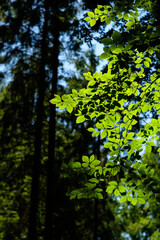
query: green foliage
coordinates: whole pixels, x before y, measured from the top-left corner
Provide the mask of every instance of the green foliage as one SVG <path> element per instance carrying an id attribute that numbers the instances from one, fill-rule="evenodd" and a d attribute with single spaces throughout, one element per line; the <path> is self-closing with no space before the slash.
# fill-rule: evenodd
<path id="1" fill-rule="evenodd" d="M 105 179 L 107 186 L 106 193 L 121 197 L 120 202 L 130 201 L 135 206 L 137 203 L 144 204 L 145 200 L 153 196 L 153 193 L 148 187 L 154 176 L 154 171 L 149 168 L 146 164 L 142 164 L 140 152 L 145 148 L 147 153 L 151 153 L 154 140 L 160 129 L 160 120 L 159 116 L 160 110 L 160 106 L 159 102 L 160 96 L 160 70 L 154 71 L 146 81 L 143 80 L 147 77 L 145 73 L 152 63 L 153 59 L 152 55 L 158 51 L 157 47 L 152 41 L 155 35 L 155 30 L 153 26 L 149 21 L 147 25 L 142 26 L 138 19 L 137 9 L 136 11 L 123 14 L 117 16 L 126 20 L 125 27 L 125 31 L 121 33 L 115 30 L 111 38 L 102 39 L 102 43 L 108 46 L 99 58 L 108 60 L 108 68 L 107 73 L 97 72 L 92 75 L 90 72 L 83 74 L 88 82 L 87 88 L 74 92 L 69 95 L 65 95 L 60 98 L 57 94 L 51 102 L 58 107 L 63 108 L 69 105 L 77 118 L 76 122 L 81 123 L 85 121 L 89 123 L 96 123 L 95 127 L 87 130 L 91 132 L 93 137 L 99 136 L 105 140 L 103 147 L 107 149 L 108 153 L 108 161 L 103 167 L 99 160 L 89 161 L 83 160 L 88 158 L 82 158 L 82 168 L 90 178 L 98 179 L 98 182 Z M 85 20 L 90 22 L 91 27 L 95 24 L 97 20 L 104 21 L 108 24 L 115 20 L 114 13 L 115 9 L 108 6 L 102 6 L 98 5 L 94 12 L 89 12 L 88 16 Z M 78 192 L 74 192 L 74 197 L 82 198 L 95 197 L 102 199 L 102 194 L 97 194 L 96 186 L 98 183 L 87 183 L 84 188 L 79 189 Z M 138 122 L 139 117 L 149 111 L 156 111 L 156 116 L 135 132 L 135 126 Z M 102 190 L 99 184 L 98 189 Z M 110 178 L 115 180 L 110 182 Z M 125 43 L 123 40 L 125 35 Z"/>

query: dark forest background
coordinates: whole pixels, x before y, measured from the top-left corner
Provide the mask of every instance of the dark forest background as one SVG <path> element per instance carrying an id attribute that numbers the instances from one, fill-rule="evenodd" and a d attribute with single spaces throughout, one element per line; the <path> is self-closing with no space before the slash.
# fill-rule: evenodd
<path id="1" fill-rule="evenodd" d="M 131 9 L 134 1 L 111 1 L 105 0 L 97 1 L 85 0 L 81 1 L 75 0 L 0 0 L 0 62 L 1 66 L 0 77 L 0 240 L 20 240 L 24 239 L 33 240 L 101 240 L 147 239 L 156 240 L 160 239 L 160 221 L 159 200 L 148 202 L 143 206 L 131 206 L 126 203 L 121 205 L 115 197 L 106 196 L 104 200 L 91 199 L 69 200 L 69 192 L 82 185 L 86 177 L 83 173 L 73 171 L 71 163 L 81 160 L 82 155 L 88 155 L 93 153 L 103 160 L 108 152 L 100 149 L 100 139 L 93 139 L 84 124 L 75 124 L 75 117 L 62 109 L 58 110 L 49 102 L 55 94 L 69 93 L 74 89 L 78 90 L 87 85 L 82 74 L 89 71 L 95 72 L 99 64 L 98 58 L 95 54 L 94 47 L 95 40 L 100 44 L 103 37 L 110 36 L 117 27 L 121 30 L 121 23 L 118 19 L 111 27 L 110 30 L 106 30 L 106 24 L 99 23 L 91 29 L 83 19 L 87 15 L 87 11 L 93 11 L 97 4 L 111 5 L 116 4 L 123 12 Z M 150 156 L 144 154 L 144 161 L 152 165 L 157 176 L 160 172 L 158 154 L 153 152 Z M 159 21 L 158 10 L 154 6 L 152 14 Z M 105 66 L 100 70 L 105 71 Z M 142 21 L 145 21 L 142 14 Z"/>

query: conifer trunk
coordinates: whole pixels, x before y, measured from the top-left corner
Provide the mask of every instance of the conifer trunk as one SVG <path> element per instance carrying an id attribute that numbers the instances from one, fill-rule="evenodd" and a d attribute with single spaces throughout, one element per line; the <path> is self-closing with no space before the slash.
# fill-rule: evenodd
<path id="1" fill-rule="evenodd" d="M 93 236 L 93 240 L 97 240 L 98 238 L 98 199 L 95 199 L 94 202 L 94 225 Z"/>
<path id="2" fill-rule="evenodd" d="M 93 240 L 97 240 L 98 238 L 98 199 L 95 199 L 94 202 L 94 223 L 93 236 Z M 98 136 L 97 147 L 97 159 L 100 160 L 100 136 Z"/>
<path id="3" fill-rule="evenodd" d="M 49 142 L 48 151 L 47 172 L 47 187 L 46 206 L 45 227 L 45 240 L 58 240 L 55 237 L 53 233 L 53 224 L 55 224 L 54 219 L 54 211 L 56 203 L 56 189 L 57 177 L 55 159 L 55 145 L 56 123 L 56 110 L 55 105 L 51 104 L 50 105 L 50 110 L 49 131 Z M 52 69 L 53 72 L 51 84 L 51 100 L 57 92 L 58 74 L 58 69 L 59 63 L 58 59 L 59 53 L 59 33 L 58 20 L 56 16 L 57 12 L 57 5 L 54 1 L 53 5 L 54 9 L 53 26 L 52 30 L 53 38 Z"/>
<path id="4" fill-rule="evenodd" d="M 45 85 L 45 76 L 46 78 L 45 69 L 47 53 L 47 41 L 46 41 L 48 33 L 48 0 L 45 0 L 44 5 L 44 11 L 45 9 L 44 17 L 44 21 L 42 33 L 41 48 L 41 55 L 40 66 L 38 84 L 38 93 L 36 107 L 36 111 L 35 132 L 34 154 L 33 163 L 33 167 L 32 180 L 30 206 L 29 224 L 28 233 L 28 240 L 37 240 L 37 221 L 39 194 L 39 187 L 40 167 L 41 155 L 42 135 L 42 131 L 44 112 L 44 107 Z"/>

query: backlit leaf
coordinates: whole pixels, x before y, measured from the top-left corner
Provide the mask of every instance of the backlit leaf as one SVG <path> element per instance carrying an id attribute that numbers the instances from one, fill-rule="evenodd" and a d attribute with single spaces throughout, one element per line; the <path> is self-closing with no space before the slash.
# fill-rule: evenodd
<path id="1" fill-rule="evenodd" d="M 90 25 L 91 27 L 95 25 L 96 24 L 96 20 L 94 19 L 90 21 Z"/>
<path id="2" fill-rule="evenodd" d="M 120 200 L 120 203 L 126 202 L 127 200 L 127 196 L 122 196 Z"/>
<path id="3" fill-rule="evenodd" d="M 119 186 L 118 188 L 120 192 L 121 193 L 125 192 L 125 187 L 123 186 Z"/>
<path id="4" fill-rule="evenodd" d="M 116 196 L 119 196 L 120 194 L 119 190 L 117 188 L 114 192 L 115 197 Z"/>
<path id="5" fill-rule="evenodd" d="M 106 193 L 107 191 L 110 195 L 112 193 L 116 186 L 108 186 L 106 190 Z"/>
<path id="6" fill-rule="evenodd" d="M 137 204 L 137 198 L 133 198 L 131 202 L 134 206 L 135 205 Z"/>
<path id="7" fill-rule="evenodd" d="M 82 115 L 83 116 L 78 116 L 76 122 L 77 123 L 81 123 L 85 121 L 85 117 Z"/>

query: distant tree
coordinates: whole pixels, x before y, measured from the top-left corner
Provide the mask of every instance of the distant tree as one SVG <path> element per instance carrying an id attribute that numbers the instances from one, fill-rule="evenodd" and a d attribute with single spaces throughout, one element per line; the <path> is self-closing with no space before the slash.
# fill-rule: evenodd
<path id="1" fill-rule="evenodd" d="M 18 197 L 14 196 L 14 200 L 8 209 L 8 215 L 13 208 L 15 211 L 15 219 L 8 217 L 8 224 L 3 220 L 2 234 L 9 238 L 20 237 L 26 238 L 26 227 L 29 222 L 29 229 L 28 238 L 33 239 L 38 238 L 38 235 L 43 235 L 45 204 L 47 205 L 46 224 L 46 234 L 52 234 L 52 230 L 47 230 L 48 227 L 53 228 L 57 239 L 62 234 L 57 219 L 54 219 L 54 224 L 47 224 L 53 222 L 51 217 L 56 216 L 62 220 L 60 203 L 65 199 L 63 212 L 69 211 L 65 209 L 65 201 L 67 202 L 65 194 L 60 195 L 62 183 L 61 178 L 61 166 L 63 162 L 60 158 L 53 159 L 55 142 L 55 119 L 57 122 L 54 106 L 48 106 L 48 100 L 60 87 L 64 92 L 64 87 L 58 84 L 59 72 L 61 64 L 58 60 L 60 53 L 64 52 L 65 48 L 73 52 L 78 51 L 80 45 L 83 41 L 75 43 L 71 41 L 77 37 L 78 22 L 75 17 L 76 11 L 76 6 L 73 1 L 69 1 L 48 3 L 48 1 L 41 1 L 33 3 L 33 1 L 8 1 L 1 4 L 1 37 L 1 63 L 5 64 L 8 68 L 7 76 L 11 76 L 11 81 L 6 88 L 2 88 L 1 99 L 1 157 L 1 166 L 6 161 L 2 176 L 7 176 L 4 184 L 3 180 L 6 177 L 1 178 L 3 189 L 9 189 L 0 194 L 8 199 L 18 191 Z M 80 146 L 79 141 L 84 139 L 86 144 L 82 144 L 77 154 L 81 153 L 83 148 L 87 155 L 88 150 L 88 139 L 77 134 L 79 138 L 75 136 L 74 144 Z M 72 123 L 73 117 L 67 121 L 72 127 L 71 133 L 76 126 Z M 70 40 L 60 41 L 67 32 Z M 86 132 L 83 126 L 78 131 Z M 65 127 L 67 120 L 67 116 L 63 123 Z M 51 108 L 49 113 L 45 115 L 49 107 Z M 70 231 L 69 240 L 74 231 Z M 29 204 L 31 204 L 30 211 L 29 217 Z M 84 36 L 81 38 L 84 39 L 85 29 L 83 29 Z M 71 148 L 71 154 L 75 149 Z M 16 169 L 10 172 L 10 168 Z M 48 190 L 45 188 L 48 182 Z M 46 203 L 46 191 L 48 198 Z M 8 232 L 9 228 L 14 230 Z M 65 161 L 69 161 L 66 156 Z M 26 206 L 24 211 L 22 206 Z M 74 210 L 74 205 L 70 207 Z M 60 147 L 56 145 L 57 150 Z M 28 197 L 31 193 L 31 199 Z M 63 197 L 62 201 L 59 197 Z"/>

